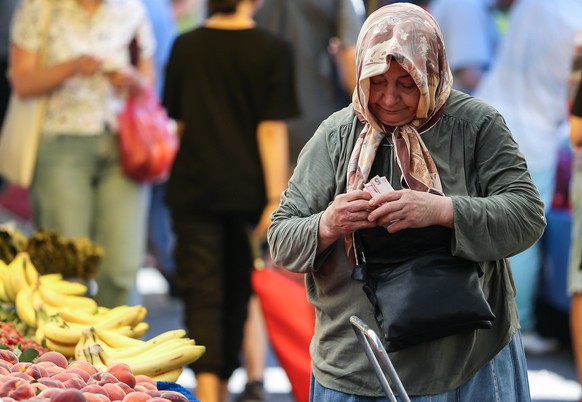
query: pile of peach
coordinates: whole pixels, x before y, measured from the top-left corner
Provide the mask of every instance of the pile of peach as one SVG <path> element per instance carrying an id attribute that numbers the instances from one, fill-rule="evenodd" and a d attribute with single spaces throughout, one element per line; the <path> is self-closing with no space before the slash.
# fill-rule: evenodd
<path id="1" fill-rule="evenodd" d="M 188 402 L 188 398 L 177 391 L 159 390 L 154 380 L 147 376 L 141 375 L 133 375 L 128 365 L 120 363 L 108 367 L 106 371 L 100 371 L 90 363 L 83 361 L 73 361 L 69 362 L 65 356 L 58 352 L 50 351 L 41 355 L 33 362 L 20 362 L 16 354 L 9 350 L 0 350 L 0 397 L 3 402 L 10 402 L 24 400 L 31 402 L 111 402 L 115 401 L 130 402 Z"/>

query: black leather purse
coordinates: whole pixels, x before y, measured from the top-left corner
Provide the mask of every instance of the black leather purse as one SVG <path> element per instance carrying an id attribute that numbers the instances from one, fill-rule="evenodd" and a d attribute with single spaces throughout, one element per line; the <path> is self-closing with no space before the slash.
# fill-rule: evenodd
<path id="1" fill-rule="evenodd" d="M 421 250 L 414 254 L 391 261 L 375 257 L 367 262 L 359 232 L 355 236 L 358 263 L 352 274 L 352 278 L 364 282 L 363 289 L 374 308 L 375 318 L 383 334 L 386 351 L 392 352 L 421 343 L 468 331 L 491 328 L 495 317 L 484 295 L 479 282 L 482 271 L 477 263 L 453 256 L 447 248 L 433 247 Z M 430 229 L 427 237 L 442 236 L 442 228 Z M 419 232 L 413 232 L 408 234 L 415 237 Z M 406 247 L 406 243 L 401 243 L 401 247 Z"/>

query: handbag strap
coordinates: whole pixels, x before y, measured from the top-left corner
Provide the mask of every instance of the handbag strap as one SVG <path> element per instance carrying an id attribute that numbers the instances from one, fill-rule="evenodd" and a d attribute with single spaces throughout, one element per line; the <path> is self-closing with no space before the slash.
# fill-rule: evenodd
<path id="1" fill-rule="evenodd" d="M 38 53 L 39 61 L 39 66 L 44 66 L 46 62 L 47 51 L 48 45 L 48 33 L 50 22 L 50 15 L 51 7 L 50 0 L 42 0 L 43 5 L 42 22 L 42 27 L 41 41 Z"/>

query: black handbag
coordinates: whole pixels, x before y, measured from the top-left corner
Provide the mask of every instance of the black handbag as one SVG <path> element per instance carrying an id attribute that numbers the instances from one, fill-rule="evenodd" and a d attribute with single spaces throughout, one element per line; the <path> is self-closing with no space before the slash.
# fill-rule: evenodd
<path id="1" fill-rule="evenodd" d="M 358 259 L 358 263 L 352 274 L 352 278 L 364 282 L 363 289 L 374 308 L 375 319 L 383 334 L 386 350 L 390 352 L 462 332 L 491 328 L 495 317 L 484 295 L 478 279 L 482 274 L 479 264 L 465 259 L 453 256 L 446 247 L 419 248 L 411 255 L 414 248 L 405 251 L 406 257 L 388 260 L 384 257 L 366 260 L 359 232 L 354 235 Z M 433 239 L 437 236 L 442 236 L 442 228 L 423 229 L 427 238 Z M 418 241 L 419 230 L 411 230 L 407 237 L 414 237 L 414 241 Z M 407 243 L 400 237 L 400 247 L 407 248 Z"/>

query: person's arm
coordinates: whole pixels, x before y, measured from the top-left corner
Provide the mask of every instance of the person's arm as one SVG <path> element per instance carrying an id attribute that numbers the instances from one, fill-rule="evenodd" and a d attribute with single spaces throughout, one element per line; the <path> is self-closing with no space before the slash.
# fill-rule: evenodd
<path id="1" fill-rule="evenodd" d="M 577 148 L 582 147 L 582 117 L 573 115 L 570 118 L 570 140 L 573 146 Z"/>
<path id="2" fill-rule="evenodd" d="M 582 147 L 582 84 L 580 84 L 576 93 L 572 106 L 570 120 L 570 140 L 573 146 L 577 148 Z"/>
<path id="3" fill-rule="evenodd" d="M 94 57 L 85 55 L 60 63 L 47 67 L 38 67 L 38 53 L 27 51 L 13 44 L 10 51 L 9 78 L 14 92 L 19 96 L 24 98 L 43 94 L 59 86 L 68 79 L 76 75 L 90 76 L 100 71 L 101 61 Z"/>
<path id="4" fill-rule="evenodd" d="M 271 213 L 279 206 L 280 196 L 287 186 L 289 161 L 288 163 L 288 136 L 286 122 L 277 120 L 262 121 L 257 128 L 257 138 L 260 156 L 264 175 L 267 203 L 258 224 L 255 229 L 255 236 L 260 237 L 264 237 L 269 226 Z"/>
<path id="5" fill-rule="evenodd" d="M 335 58 L 340 77 L 340 80 L 343 88 L 349 96 L 351 96 L 356 86 L 356 64 L 355 45 L 339 48 Z"/>

